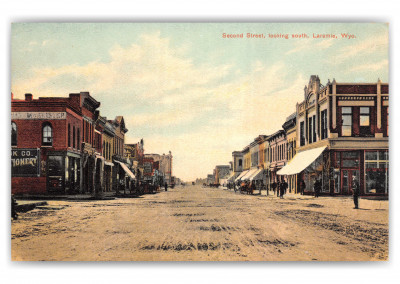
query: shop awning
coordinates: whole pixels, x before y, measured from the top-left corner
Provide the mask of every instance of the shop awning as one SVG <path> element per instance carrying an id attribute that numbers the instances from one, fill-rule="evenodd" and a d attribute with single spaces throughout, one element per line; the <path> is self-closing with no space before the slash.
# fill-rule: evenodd
<path id="1" fill-rule="evenodd" d="M 292 160 L 285 166 L 280 170 L 276 173 L 279 175 L 290 175 L 299 173 L 309 166 L 313 162 L 318 158 L 327 147 L 325 146 L 323 147 L 316 148 L 301 152 L 296 154 Z"/>
<path id="2" fill-rule="evenodd" d="M 243 176 L 247 174 L 249 171 L 250 170 L 248 170 L 241 172 L 241 174 L 234 180 L 236 181 L 241 180 Z"/>
<path id="3" fill-rule="evenodd" d="M 228 181 L 231 182 L 235 180 L 236 178 L 237 177 L 241 174 L 239 173 L 234 173 L 229 177 Z"/>
<path id="4" fill-rule="evenodd" d="M 135 179 L 135 176 L 125 164 L 121 162 L 117 161 L 116 161 L 123 169 L 130 178 Z"/>
<path id="5" fill-rule="evenodd" d="M 264 169 L 258 169 L 250 178 L 251 182 L 253 180 L 261 180 L 263 179 L 263 175 Z"/>
<path id="6" fill-rule="evenodd" d="M 244 180 L 249 180 L 250 178 L 258 169 L 252 169 L 241 179 Z"/>

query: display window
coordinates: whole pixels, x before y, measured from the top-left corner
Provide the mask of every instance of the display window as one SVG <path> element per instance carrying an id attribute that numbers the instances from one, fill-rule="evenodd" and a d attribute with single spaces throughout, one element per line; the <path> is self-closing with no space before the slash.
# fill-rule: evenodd
<path id="1" fill-rule="evenodd" d="M 365 194 L 388 194 L 389 188 L 389 166 L 388 151 L 365 151 Z"/>

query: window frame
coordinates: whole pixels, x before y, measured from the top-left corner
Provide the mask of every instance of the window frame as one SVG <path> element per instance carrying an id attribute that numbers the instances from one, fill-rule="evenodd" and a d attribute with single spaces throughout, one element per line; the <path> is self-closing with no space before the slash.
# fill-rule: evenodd
<path id="1" fill-rule="evenodd" d="M 18 140 L 18 129 L 17 125 L 13 120 L 11 123 L 11 145 L 12 147 L 16 147 L 18 143 L 17 144 Z M 15 131 L 14 129 L 13 125 L 14 127 L 15 125 Z"/>
<path id="2" fill-rule="evenodd" d="M 341 136 L 344 137 L 352 137 L 353 135 L 353 108 L 351 107 L 341 107 Z M 344 116 L 349 117 L 350 119 L 350 125 L 344 125 Z M 350 127 L 350 135 L 344 135 L 344 130 L 343 132 L 344 127 Z M 350 109 L 350 113 L 343 113 L 344 108 L 345 109 Z"/>
<path id="3" fill-rule="evenodd" d="M 360 115 L 359 124 L 359 135 L 363 137 L 366 137 L 371 136 L 371 107 L 360 107 L 360 112 L 359 117 Z M 362 116 L 363 117 L 368 117 L 368 125 L 361 125 Z M 364 113 L 362 113 L 362 109 L 368 109 L 368 114 Z"/>
<path id="4" fill-rule="evenodd" d="M 304 146 L 305 144 L 305 138 L 304 133 L 305 129 L 304 126 L 305 122 L 303 121 L 301 121 L 300 124 L 300 146 Z"/>
<path id="5" fill-rule="evenodd" d="M 42 145 L 45 146 L 53 146 L 53 143 L 54 133 L 52 124 L 49 122 L 44 122 L 42 125 Z M 50 132 L 50 137 L 46 136 L 45 135 L 45 130 L 48 126 L 50 130 L 51 131 L 46 131 L 46 133 Z M 50 142 L 46 141 L 45 142 L 45 138 L 50 138 Z"/>

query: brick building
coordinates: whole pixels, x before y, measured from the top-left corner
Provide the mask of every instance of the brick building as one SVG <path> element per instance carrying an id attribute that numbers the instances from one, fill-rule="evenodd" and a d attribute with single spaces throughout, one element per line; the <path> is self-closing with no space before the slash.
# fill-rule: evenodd
<path id="1" fill-rule="evenodd" d="M 101 105 L 85 91 L 77 94 L 71 94 L 66 98 L 55 98 L 49 97 L 34 99 L 32 94 L 25 94 L 25 100 L 11 99 L 12 148 L 12 157 L 11 161 L 12 171 L 12 194 L 37 194 L 54 193 L 65 194 L 81 192 L 95 192 L 96 186 L 100 181 L 96 179 L 96 165 L 98 153 L 94 147 L 95 135 L 95 127 L 98 116 L 97 108 Z M 24 158 L 29 150 L 30 155 L 35 152 L 35 156 L 29 156 L 30 165 L 26 164 Z M 24 175 L 23 165 L 28 170 Z"/>
<path id="2" fill-rule="evenodd" d="M 320 179 L 322 183 L 322 194 L 339 195 L 351 195 L 351 184 L 353 179 L 359 182 L 361 194 L 366 196 L 379 195 L 388 195 L 389 189 L 389 161 L 388 148 L 389 125 L 388 121 L 389 85 L 380 81 L 376 83 L 338 83 L 335 79 L 324 86 L 320 84 L 318 76 L 313 75 L 304 89 L 304 101 L 297 104 L 296 109 L 297 154 L 292 160 L 279 174 L 284 175 L 298 175 L 298 181 L 304 180 L 306 186 L 305 193 L 313 193 L 313 186 L 316 179 Z"/>

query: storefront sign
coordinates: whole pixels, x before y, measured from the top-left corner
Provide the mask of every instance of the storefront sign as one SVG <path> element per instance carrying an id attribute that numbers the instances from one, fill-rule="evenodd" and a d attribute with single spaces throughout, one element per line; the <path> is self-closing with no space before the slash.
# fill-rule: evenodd
<path id="1" fill-rule="evenodd" d="M 152 173 L 152 164 L 150 163 L 144 163 L 144 173 Z"/>
<path id="2" fill-rule="evenodd" d="M 66 112 L 12 112 L 11 115 L 11 119 L 14 120 L 38 120 L 42 119 L 49 120 L 61 120 L 66 119 Z"/>
<path id="3" fill-rule="evenodd" d="M 13 149 L 11 152 L 11 169 L 12 177 L 36 177 L 40 175 L 40 149 Z"/>

